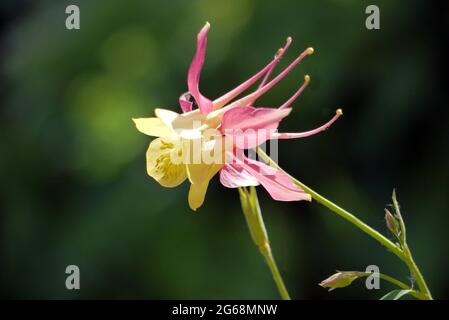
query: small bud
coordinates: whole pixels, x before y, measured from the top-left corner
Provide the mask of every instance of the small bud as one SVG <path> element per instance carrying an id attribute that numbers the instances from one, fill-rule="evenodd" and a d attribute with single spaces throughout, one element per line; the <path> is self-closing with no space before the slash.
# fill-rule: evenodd
<path id="1" fill-rule="evenodd" d="M 329 292 L 337 288 L 342 288 L 348 286 L 355 280 L 359 277 L 360 273 L 355 271 L 338 271 L 337 273 L 322 281 L 319 285 L 324 288 L 329 288 Z"/>
<path id="2" fill-rule="evenodd" d="M 391 212 L 387 209 L 385 209 L 385 216 L 386 224 L 391 233 L 397 237 L 399 237 L 400 233 L 400 226 L 398 221 Z"/>

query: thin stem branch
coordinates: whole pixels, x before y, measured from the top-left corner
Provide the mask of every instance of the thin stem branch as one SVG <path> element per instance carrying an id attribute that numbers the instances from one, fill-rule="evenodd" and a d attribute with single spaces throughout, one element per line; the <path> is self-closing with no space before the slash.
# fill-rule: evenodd
<path id="1" fill-rule="evenodd" d="M 403 248 L 404 254 L 406 258 L 404 261 L 407 265 L 410 270 L 420 289 L 426 296 L 428 301 L 429 300 L 433 300 L 433 299 L 432 295 L 422 274 L 413 258 L 413 257 L 409 249 L 407 244 L 405 243 Z"/>
<path id="2" fill-rule="evenodd" d="M 380 273 L 378 273 L 379 277 L 380 278 L 397 286 L 402 289 L 407 290 L 411 290 L 409 295 L 411 295 L 418 299 L 425 300 L 427 299 L 427 296 L 421 292 L 415 290 L 403 282 L 392 277 L 388 275 Z M 366 272 L 358 272 L 359 276 L 367 277 L 372 275 L 372 273 Z"/>
<path id="3" fill-rule="evenodd" d="M 281 297 L 284 300 L 290 300 L 290 297 L 282 278 L 274 258 L 272 252 L 268 236 L 258 200 L 256 191 L 254 187 L 250 187 L 249 191 L 244 187 L 240 187 L 239 190 L 240 198 L 243 212 L 249 228 L 252 239 L 264 257 L 269 267 Z"/>
<path id="4" fill-rule="evenodd" d="M 423 295 L 422 298 L 428 299 L 432 299 L 432 296 L 423 277 L 412 256 L 406 244 L 404 245 L 402 249 L 376 230 L 371 227 L 350 213 L 322 196 L 310 188 L 287 173 L 260 148 L 256 148 L 256 151 L 259 156 L 273 167 L 281 171 L 292 179 L 292 181 L 300 187 L 306 192 L 310 194 L 313 199 L 328 208 L 332 211 L 353 224 L 360 229 L 379 242 L 404 262 L 410 270 L 413 276 L 416 280 Z"/>
<path id="5" fill-rule="evenodd" d="M 276 163 L 261 149 L 257 148 L 256 150 L 259 155 L 272 166 L 285 174 L 290 177 L 290 179 L 307 193 L 311 195 L 314 200 L 325 206 L 342 217 L 355 225 L 360 229 L 375 239 L 396 255 L 402 259 L 403 259 L 403 254 L 401 250 L 394 243 L 374 229 L 369 226 L 356 217 L 352 214 L 325 198 L 287 173 Z"/>
<path id="6" fill-rule="evenodd" d="M 406 263 L 410 270 L 420 289 L 427 295 L 429 299 L 432 299 L 432 296 L 423 276 L 416 263 L 414 260 L 406 240 L 406 229 L 404 220 L 402 216 L 399 204 L 397 200 L 396 193 L 394 189 L 392 196 L 393 205 L 394 209 L 400 224 L 401 230 L 401 242 L 402 250 L 404 254 L 405 258 L 404 262 Z"/>
<path id="7" fill-rule="evenodd" d="M 269 267 L 279 292 L 283 300 L 291 300 L 290 296 L 283 281 L 282 277 L 279 271 L 276 263 L 274 257 L 273 257 L 271 248 L 268 242 L 266 246 L 260 247 L 259 248 L 267 263 Z"/>

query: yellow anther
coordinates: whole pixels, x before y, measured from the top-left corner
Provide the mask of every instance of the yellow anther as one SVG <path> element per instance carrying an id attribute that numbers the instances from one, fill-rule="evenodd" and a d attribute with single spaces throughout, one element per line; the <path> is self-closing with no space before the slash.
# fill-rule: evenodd
<path id="1" fill-rule="evenodd" d="M 282 55 L 283 49 L 283 48 L 279 48 L 276 53 L 275 56 L 276 57 L 278 57 L 281 53 Z"/>

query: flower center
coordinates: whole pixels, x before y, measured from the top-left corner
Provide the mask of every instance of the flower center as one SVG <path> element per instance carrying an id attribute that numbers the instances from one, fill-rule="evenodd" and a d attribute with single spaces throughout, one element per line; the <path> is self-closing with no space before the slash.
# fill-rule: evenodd
<path id="1" fill-rule="evenodd" d="M 158 138 L 151 143 L 147 153 L 147 168 L 148 174 L 159 182 L 162 186 L 169 187 L 174 187 L 182 183 L 187 177 L 184 163 L 183 162 L 183 151 L 179 140 L 163 138 Z"/>

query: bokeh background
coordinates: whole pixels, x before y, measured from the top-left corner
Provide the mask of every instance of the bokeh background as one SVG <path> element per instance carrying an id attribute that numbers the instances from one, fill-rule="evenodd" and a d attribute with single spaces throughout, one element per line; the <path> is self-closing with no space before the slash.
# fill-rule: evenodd
<path id="1" fill-rule="evenodd" d="M 187 205 L 187 183 L 175 189 L 163 189 L 145 173 L 145 154 L 150 138 L 137 132 L 130 118 L 151 115 L 157 105 L 178 109 L 177 99 L 186 89 L 186 73 L 195 49 L 195 36 L 206 20 L 212 25 L 201 87 L 206 96 L 217 97 L 254 73 L 267 62 L 289 34 L 295 39 L 282 67 L 309 45 L 316 51 L 257 104 L 261 106 L 278 106 L 294 92 L 307 72 L 313 80 L 281 127 L 286 131 L 308 130 L 326 121 L 340 105 L 346 114 L 329 131 L 313 138 L 280 142 L 279 162 L 288 172 L 386 234 L 383 209 L 390 201 L 392 189 L 396 188 L 408 229 L 409 244 L 436 298 L 449 298 L 448 245 L 449 241 L 448 190 L 449 137 L 448 132 L 448 9 L 432 1 L 354 1 L 347 0 L 301 1 L 211 0 L 37 1 L 3 0 L 1 8 L 0 210 L 0 296 L 6 298 L 278 299 L 278 294 L 266 265 L 251 240 L 240 208 L 237 191 L 222 187 L 216 178 L 210 187 L 204 206 L 194 214 Z M 330 293 L 316 284 L 337 270 L 362 270 L 368 265 L 377 264 L 381 271 L 407 281 L 407 269 L 398 259 L 363 233 L 317 203 L 274 203 L 261 188 L 259 195 L 276 259 L 292 296 L 299 299 L 377 299 L 392 287 L 383 283 L 380 291 L 364 289 L 363 281 Z M 65 28 L 65 6 L 76 3 L 81 9 L 81 30 L 70 31 Z M 81 290 L 70 291 L 65 288 L 65 268 L 72 263 L 81 269 Z M 381 11 L 381 31 L 365 29 L 366 5 L 377 4 Z"/>

